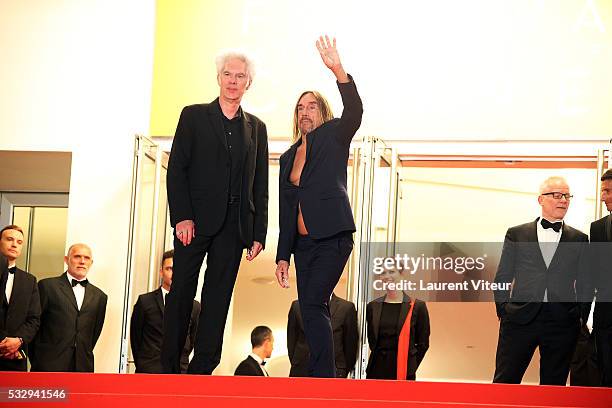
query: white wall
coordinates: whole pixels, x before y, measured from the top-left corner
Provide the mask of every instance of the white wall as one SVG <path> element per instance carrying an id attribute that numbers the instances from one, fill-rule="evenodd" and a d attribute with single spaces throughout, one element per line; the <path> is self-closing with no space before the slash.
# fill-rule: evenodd
<path id="1" fill-rule="evenodd" d="M 213 57 L 222 48 L 243 47 L 255 57 L 257 75 L 243 105 L 266 122 L 269 136 L 283 140 L 291 133 L 292 108 L 298 95 L 305 89 L 317 89 L 329 98 L 336 115 L 340 115 L 341 103 L 332 75 L 322 65 L 314 44 L 319 35 L 326 33 L 337 37 L 339 52 L 346 70 L 353 75 L 364 103 L 364 116 L 358 135 L 374 135 L 389 140 L 475 139 L 480 140 L 560 140 L 606 139 L 610 134 L 609 110 L 612 84 L 612 2 L 604 0 L 388 0 L 366 1 L 342 0 L 311 0 L 304 5 L 289 1 L 267 0 L 235 0 L 215 1 L 187 0 L 159 0 L 161 14 L 156 62 L 155 116 L 152 127 L 156 135 L 173 134 L 180 108 L 186 104 L 212 100 L 217 94 L 216 84 L 212 83 Z M 225 29 L 227 14 L 232 16 L 232 30 Z M 214 41 L 192 41 L 193 38 L 214 38 Z"/>
<path id="2" fill-rule="evenodd" d="M 72 163 L 67 238 L 67 245 L 79 241 L 91 245 L 94 255 L 94 265 L 88 277 L 109 296 L 105 326 L 96 349 L 96 372 L 117 372 L 119 363 L 121 319 L 127 252 L 133 137 L 135 133 L 148 134 L 151 95 L 155 0 L 37 0 L 9 1 L 3 0 L 0 4 L 0 53 L 2 60 L 0 67 L 0 150 L 29 150 L 72 151 Z"/>

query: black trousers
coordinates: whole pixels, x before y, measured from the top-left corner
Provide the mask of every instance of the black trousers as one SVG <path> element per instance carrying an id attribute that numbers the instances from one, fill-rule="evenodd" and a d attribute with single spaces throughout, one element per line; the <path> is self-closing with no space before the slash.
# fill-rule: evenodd
<path id="1" fill-rule="evenodd" d="M 196 235 L 189 246 L 184 246 L 175 236 L 174 243 L 173 277 L 170 291 L 165 300 L 164 323 L 164 335 L 161 356 L 162 367 L 165 373 L 181 373 L 180 359 L 185 343 L 200 270 L 205 256 L 208 258 L 201 295 L 201 309 L 194 348 L 194 355 L 187 372 L 191 374 L 211 374 L 220 362 L 224 330 L 231 298 L 241 259 L 244 245 L 240 237 L 238 222 L 239 212 L 239 203 L 228 204 L 225 222 L 220 231 L 214 236 L 199 236 L 196 225 Z"/>
<path id="2" fill-rule="evenodd" d="M 310 351 L 309 372 L 310 377 L 336 377 L 335 361 L 332 330 L 329 303 L 331 295 L 342 274 L 344 267 L 353 248 L 352 232 L 342 232 L 331 237 L 322 239 L 312 239 L 308 236 L 297 236 L 295 244 L 294 257 L 295 261 L 297 280 L 298 299 L 304 325 L 304 332 Z"/>
<path id="3" fill-rule="evenodd" d="M 0 371 L 23 371 L 23 372 L 27 371 L 27 364 L 26 359 L 0 359 Z"/>
<path id="4" fill-rule="evenodd" d="M 601 374 L 597 362 L 597 352 L 595 342 L 595 336 L 588 332 L 587 327 L 582 327 L 579 334 L 575 351 L 570 366 L 570 386 L 589 386 L 593 387 L 601 385 Z"/>
<path id="5" fill-rule="evenodd" d="M 612 387 L 612 302 L 596 302 L 594 313 L 594 328 L 593 332 L 595 336 L 598 364 L 601 376 L 601 385 L 605 387 Z"/>
<path id="6" fill-rule="evenodd" d="M 293 365 L 290 367 L 289 377 L 309 377 L 309 361 L 307 364 Z M 336 367 L 336 378 L 347 378 L 350 372 L 347 368 L 340 368 Z"/>
<path id="7" fill-rule="evenodd" d="M 570 363 L 575 349 L 579 331 L 579 320 L 558 321 L 551 316 L 548 303 L 543 303 L 541 308 L 537 315 L 530 323 L 520 324 L 509 321 L 507 317 L 503 318 L 500 323 L 499 337 L 496 356 L 496 367 L 493 382 L 519 384 L 531 360 L 537 346 L 540 352 L 540 385 L 566 385 L 567 379 L 570 369 Z"/>

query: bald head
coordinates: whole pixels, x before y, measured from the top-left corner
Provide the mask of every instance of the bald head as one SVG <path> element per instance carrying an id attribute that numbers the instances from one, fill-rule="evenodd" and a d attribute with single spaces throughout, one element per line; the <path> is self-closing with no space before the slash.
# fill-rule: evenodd
<path id="1" fill-rule="evenodd" d="M 64 260 L 67 266 L 67 272 L 73 277 L 78 280 L 85 279 L 90 268 L 93 262 L 92 252 L 89 246 L 81 243 L 77 243 L 70 246 Z"/>

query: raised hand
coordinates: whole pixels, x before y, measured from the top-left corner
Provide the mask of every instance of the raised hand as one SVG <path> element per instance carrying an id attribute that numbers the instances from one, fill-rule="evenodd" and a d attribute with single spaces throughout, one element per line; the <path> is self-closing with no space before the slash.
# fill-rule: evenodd
<path id="1" fill-rule="evenodd" d="M 334 37 L 331 42 L 329 38 L 326 34 L 324 39 L 323 35 L 316 41 L 316 45 L 322 59 L 324 63 L 328 68 L 332 70 L 337 67 L 341 65 L 340 58 L 336 46 L 336 40 Z"/>
<path id="2" fill-rule="evenodd" d="M 336 39 L 334 38 L 330 41 L 329 37 L 326 34 L 325 37 L 321 36 L 316 42 L 316 46 L 323 62 L 335 75 L 339 82 L 348 82 L 348 77 L 342 65 L 336 46 Z"/>

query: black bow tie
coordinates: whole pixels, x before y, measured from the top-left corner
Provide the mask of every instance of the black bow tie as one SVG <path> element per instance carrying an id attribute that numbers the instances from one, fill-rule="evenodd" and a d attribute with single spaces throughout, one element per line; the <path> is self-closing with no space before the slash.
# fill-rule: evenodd
<path id="1" fill-rule="evenodd" d="M 72 287 L 74 287 L 79 284 L 80 284 L 84 287 L 86 287 L 88 283 L 88 281 L 89 280 L 85 279 L 81 281 L 75 280 L 77 279 L 72 279 L 71 283 L 72 285 Z"/>
<path id="2" fill-rule="evenodd" d="M 561 230 L 562 226 L 562 222 L 560 221 L 552 223 L 545 219 L 542 219 L 541 222 L 542 227 L 545 229 L 547 229 L 552 228 L 555 232 L 559 232 Z"/>
<path id="3" fill-rule="evenodd" d="M 261 366 L 265 366 L 266 365 L 266 361 L 262 361 L 261 364 Z"/>
<path id="4" fill-rule="evenodd" d="M 8 272 L 12 274 L 14 274 L 15 273 L 17 268 L 16 267 L 15 265 L 14 267 L 8 268 Z"/>

